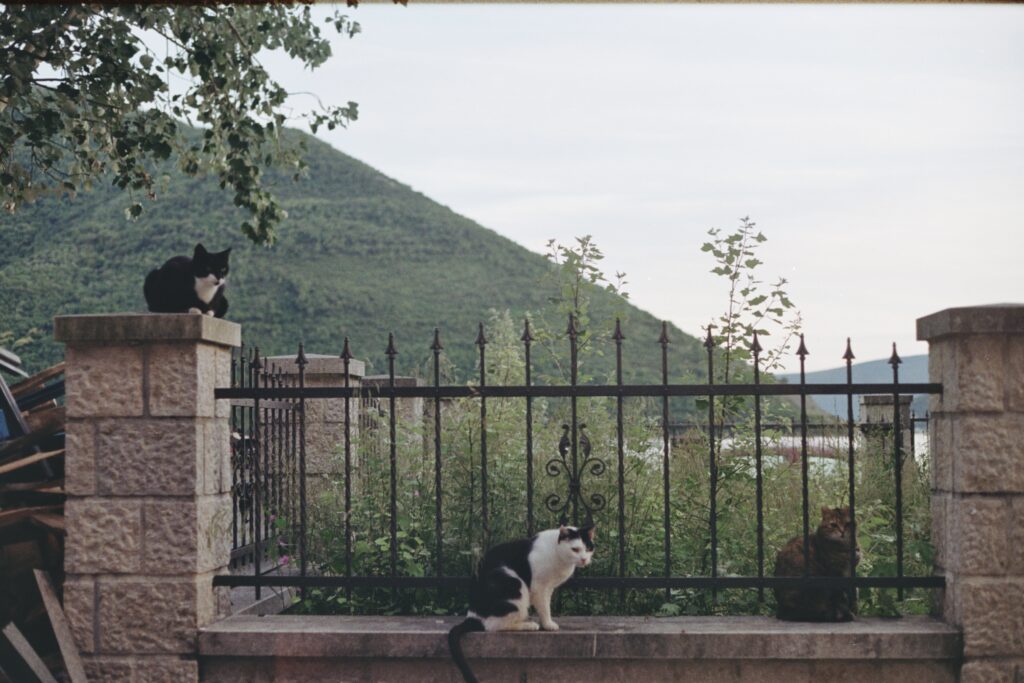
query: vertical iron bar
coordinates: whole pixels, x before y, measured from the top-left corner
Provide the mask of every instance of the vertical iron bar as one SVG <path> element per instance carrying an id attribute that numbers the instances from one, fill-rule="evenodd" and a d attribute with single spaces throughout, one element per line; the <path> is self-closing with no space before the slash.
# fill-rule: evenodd
<path id="1" fill-rule="evenodd" d="M 912 462 L 916 461 L 915 440 L 917 419 L 913 410 L 910 413 L 910 420 L 909 427 L 910 443 L 909 445 L 910 455 Z"/>
<path id="2" fill-rule="evenodd" d="M 443 575 L 442 513 L 442 459 L 441 450 L 442 446 L 441 433 L 441 402 L 439 393 L 436 393 L 434 403 L 434 439 L 435 461 L 435 538 L 436 542 L 435 561 L 435 575 L 439 577 Z M 440 388 L 440 354 L 443 348 L 439 335 L 439 329 L 435 327 L 433 343 L 431 347 L 433 353 L 434 387 L 437 392 Z"/>
<path id="3" fill-rule="evenodd" d="M 623 417 L 623 400 L 622 387 L 623 383 L 622 360 L 622 344 L 624 337 L 621 330 L 620 320 L 616 318 L 615 330 L 613 336 L 616 346 L 616 384 L 618 388 L 618 394 L 616 398 L 616 421 L 618 481 L 618 573 L 620 578 L 625 578 L 625 533 L 624 450 Z M 626 595 L 624 586 L 619 588 L 619 596 L 620 608 L 624 608 Z"/>
<path id="4" fill-rule="evenodd" d="M 708 433 L 709 455 L 709 486 L 710 510 L 709 519 L 711 550 L 711 573 L 712 579 L 717 578 L 717 468 L 715 450 L 714 395 L 708 394 Z M 715 343 L 711 331 L 712 327 L 709 323 L 706 339 L 704 344 L 707 350 L 708 378 L 709 387 L 714 385 L 713 358 Z M 717 588 L 712 587 L 712 602 L 717 604 Z"/>
<path id="5" fill-rule="evenodd" d="M 756 496 L 757 532 L 757 555 L 758 575 L 759 581 L 764 579 L 764 531 L 763 508 L 763 480 L 761 406 L 761 395 L 755 392 L 754 399 L 755 440 Z M 760 352 L 763 350 L 759 342 L 756 330 L 753 337 L 752 349 L 754 365 L 754 385 L 760 385 Z M 758 602 L 764 602 L 764 584 L 758 583 Z"/>
<path id="6" fill-rule="evenodd" d="M 389 397 L 389 433 L 390 447 L 389 451 L 390 471 L 390 577 L 395 578 L 397 574 L 397 441 L 396 418 L 396 398 L 393 392 Z M 390 332 L 387 350 L 388 364 L 389 386 L 393 391 L 395 385 L 395 357 L 397 353 L 394 342 L 394 334 Z M 392 585 L 392 602 L 397 600 L 397 588 Z"/>
<path id="7" fill-rule="evenodd" d="M 306 421 L 305 398 L 300 392 L 299 403 L 299 490 L 300 524 L 299 541 L 300 563 L 300 576 L 305 577 L 307 573 L 307 515 L 306 482 Z M 298 378 L 300 391 L 305 388 L 304 375 L 307 362 L 303 345 L 300 341 L 296 363 L 298 367 Z M 306 594 L 304 586 L 300 591 L 300 595 L 304 598 Z"/>
<path id="8" fill-rule="evenodd" d="M 805 372 L 805 359 L 808 354 L 802 333 L 800 339 L 800 345 L 797 352 L 800 358 L 800 413 L 801 447 L 802 503 L 804 569 L 804 577 L 809 576 L 810 569 L 809 548 L 809 501 L 808 478 L 807 427 L 806 401 L 807 397 L 807 390 Z"/>
<path id="9" fill-rule="evenodd" d="M 526 396 L 526 444 L 527 512 L 527 536 L 531 538 L 534 534 L 533 471 L 533 430 L 532 397 Z M 532 336 L 528 318 L 524 322 L 524 332 L 520 339 L 524 342 L 525 362 L 525 385 L 529 388 L 532 384 L 531 349 Z"/>
<path id="10" fill-rule="evenodd" d="M 234 438 L 234 434 L 239 428 L 240 408 L 229 402 L 231 419 L 229 427 L 230 434 L 229 441 L 232 456 L 230 462 L 231 469 L 232 517 L 232 550 L 239 548 L 238 519 L 239 508 L 238 501 L 238 469 L 237 465 L 238 461 L 240 439 L 237 443 Z M 238 387 L 237 376 L 239 361 L 243 356 L 244 352 L 244 345 L 239 349 L 231 349 L 230 387 L 234 388 Z"/>
<path id="11" fill-rule="evenodd" d="M 344 431 L 345 453 L 344 467 L 345 487 L 344 492 L 345 526 L 346 571 L 346 576 L 352 578 L 352 542 L 351 519 L 351 396 L 346 395 L 344 399 Z M 345 336 L 341 358 L 343 362 L 344 384 L 346 389 L 350 388 L 350 364 L 352 357 L 349 344 L 349 338 Z M 352 603 L 352 587 L 350 583 L 346 587 L 346 597 L 350 613 L 353 608 Z"/>
<path id="12" fill-rule="evenodd" d="M 575 315 L 570 312 L 567 332 L 570 342 L 570 376 L 572 391 L 570 399 L 571 403 L 571 447 L 572 469 L 569 492 L 572 512 L 572 522 L 574 526 L 578 526 L 578 506 L 580 475 L 578 467 L 578 408 L 576 390 L 578 379 L 578 329 Z"/>
<path id="13" fill-rule="evenodd" d="M 661 332 L 658 342 L 661 346 L 662 374 L 662 384 L 663 388 L 662 403 L 663 471 L 663 512 L 664 534 L 664 573 L 667 578 L 671 576 L 671 534 L 670 511 L 670 470 L 669 459 L 670 445 L 669 422 L 669 398 L 667 393 L 668 375 L 667 346 L 670 342 L 667 332 L 667 322 L 663 321 Z M 671 590 L 666 588 L 665 594 L 667 602 L 671 597 Z"/>
<path id="14" fill-rule="evenodd" d="M 260 450 L 259 446 L 260 432 L 259 384 L 260 364 L 259 351 L 257 346 L 254 350 L 254 358 L 250 370 L 252 383 L 257 392 L 254 396 L 253 403 L 253 444 L 254 448 L 253 467 L 253 500 L 252 511 L 254 544 L 253 557 L 253 563 L 255 586 L 255 596 L 258 601 L 261 597 L 260 572 L 261 558 L 261 540 L 262 540 L 260 519 L 261 515 L 260 476 Z"/>
<path id="15" fill-rule="evenodd" d="M 262 423 L 263 465 L 260 482 L 263 507 L 259 522 L 262 526 L 264 543 L 266 547 L 257 549 L 262 554 L 269 548 L 270 533 L 269 523 L 273 502 L 271 487 L 272 474 L 271 461 L 271 450 L 272 410 L 264 406 L 261 417 Z M 272 388 L 271 381 L 270 364 L 265 358 L 262 367 L 262 379 L 264 388 Z"/>
<path id="16" fill-rule="evenodd" d="M 487 414 L 486 397 L 481 396 L 480 403 L 480 436 L 481 458 L 481 516 L 484 548 L 490 547 L 490 532 L 488 502 L 487 443 Z M 483 323 L 480 322 L 476 344 L 479 348 L 479 374 L 481 387 L 486 386 L 485 348 L 488 341 L 485 335 Z"/>
<path id="17" fill-rule="evenodd" d="M 855 450 L 854 431 L 853 396 L 852 385 L 853 381 L 852 372 L 852 362 L 855 357 L 848 337 L 846 351 L 843 357 L 846 363 L 846 379 L 848 390 L 846 395 L 847 401 L 847 430 L 848 452 L 848 480 L 851 527 L 850 570 L 851 584 L 848 591 L 850 611 L 854 610 L 857 594 L 857 589 L 852 583 L 856 576 L 857 554 L 857 534 L 855 486 L 855 463 L 854 456 Z"/>
<path id="18" fill-rule="evenodd" d="M 893 342 L 893 351 L 889 362 L 893 367 L 894 433 L 894 447 L 896 510 L 896 542 L 897 578 L 903 578 L 903 546 L 902 493 L 902 437 L 900 409 L 899 378 L 898 367 L 902 362 L 897 353 L 896 344 Z M 904 599 L 904 588 L 900 585 L 897 590 L 899 601 Z"/>

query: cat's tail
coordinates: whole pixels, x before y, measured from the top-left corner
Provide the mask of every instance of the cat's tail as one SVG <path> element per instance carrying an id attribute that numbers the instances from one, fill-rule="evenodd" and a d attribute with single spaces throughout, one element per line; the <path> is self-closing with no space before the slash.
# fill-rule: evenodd
<path id="1" fill-rule="evenodd" d="M 483 622 L 477 617 L 468 617 L 453 627 L 448 634 L 448 642 L 451 655 L 453 660 L 460 671 L 466 683 L 479 683 L 466 661 L 460 645 L 461 638 L 465 633 L 484 631 Z"/>

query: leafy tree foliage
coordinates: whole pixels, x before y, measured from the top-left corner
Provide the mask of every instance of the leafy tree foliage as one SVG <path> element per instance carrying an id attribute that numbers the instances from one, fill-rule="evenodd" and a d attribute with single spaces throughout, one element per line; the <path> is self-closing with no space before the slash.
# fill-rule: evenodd
<path id="1" fill-rule="evenodd" d="M 8 212 L 46 193 L 74 194 L 106 179 L 133 195 L 125 214 L 134 219 L 142 212 L 141 196 L 156 199 L 162 173 L 170 168 L 173 157 L 180 171 L 192 176 L 209 171 L 234 192 L 234 204 L 247 212 L 241 231 L 255 243 L 271 243 L 286 212 L 263 183 L 264 168 L 283 165 L 297 179 L 306 170 L 301 146 L 285 144 L 280 136 L 293 95 L 271 78 L 257 56 L 264 50 L 282 50 L 312 70 L 332 56 L 329 39 L 314 22 L 309 7 L 271 4 L 254 6 L 74 5 L 4 5 L 0 15 L 0 61 L 4 66 L 0 84 L 0 202 Z M 345 126 L 357 117 L 357 105 L 325 106 L 319 105 L 303 116 L 312 128 Z M 328 28 L 351 37 L 360 31 L 359 25 L 337 12 L 327 19 Z M 201 134 L 178 124 L 179 119 L 201 127 Z"/>

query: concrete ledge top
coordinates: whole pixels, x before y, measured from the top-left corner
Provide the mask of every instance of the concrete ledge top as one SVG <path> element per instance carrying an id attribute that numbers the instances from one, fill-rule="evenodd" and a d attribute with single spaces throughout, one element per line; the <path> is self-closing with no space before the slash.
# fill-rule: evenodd
<path id="1" fill-rule="evenodd" d="M 344 362 L 338 355 L 334 355 L 305 353 L 308 363 L 305 369 L 305 376 L 318 375 L 344 375 Z M 297 374 L 296 355 L 280 355 L 264 359 L 276 364 L 284 374 Z M 353 378 L 362 378 L 365 374 L 365 361 L 350 359 L 349 364 L 349 376 Z"/>
<path id="2" fill-rule="evenodd" d="M 118 313 L 114 314 L 98 314 L 57 316 L 54 320 L 54 336 L 57 341 L 68 343 L 92 343 L 189 341 L 204 342 L 237 348 L 241 342 L 241 328 L 239 324 L 205 315 L 185 314 Z"/>
<path id="3" fill-rule="evenodd" d="M 770 617 L 564 617 L 556 620 L 562 629 L 557 632 L 467 633 L 462 644 L 467 657 L 491 658 L 708 659 L 815 659 L 916 660 L 960 658 L 962 649 L 960 632 L 931 617 L 907 617 L 900 619 L 866 618 L 843 624 L 785 623 Z M 263 617 L 237 615 L 206 627 L 200 632 L 199 649 L 201 656 L 315 658 L 449 658 L 446 633 L 461 617 L 365 617 L 284 615 Z"/>
<path id="4" fill-rule="evenodd" d="M 953 308 L 946 309 L 918 319 L 917 324 L 917 339 L 927 341 L 953 335 L 982 334 L 1024 334 L 1024 304 L 1005 303 L 977 306 Z"/>

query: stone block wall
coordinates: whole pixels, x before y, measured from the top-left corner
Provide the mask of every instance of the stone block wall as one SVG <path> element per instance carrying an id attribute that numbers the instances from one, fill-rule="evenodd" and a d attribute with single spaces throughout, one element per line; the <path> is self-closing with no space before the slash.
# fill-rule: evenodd
<path id="1" fill-rule="evenodd" d="M 55 319 L 55 337 L 66 344 L 66 525 L 64 607 L 91 681 L 198 681 L 197 630 L 227 612 L 227 594 L 211 585 L 214 575 L 225 571 L 229 556 L 231 519 L 228 402 L 213 400 L 214 387 L 229 386 L 230 348 L 240 343 L 239 325 L 199 315 L 126 315 L 61 316 Z"/>
<path id="2" fill-rule="evenodd" d="M 964 657 L 961 681 L 967 683 L 1024 680 L 1024 304 L 948 309 L 918 320 L 918 338 L 929 342 L 929 380 L 943 383 L 943 395 L 931 397 L 930 424 L 933 530 L 937 570 L 946 576 L 946 591 L 938 609 L 946 621 L 963 629 Z"/>

